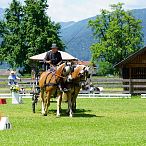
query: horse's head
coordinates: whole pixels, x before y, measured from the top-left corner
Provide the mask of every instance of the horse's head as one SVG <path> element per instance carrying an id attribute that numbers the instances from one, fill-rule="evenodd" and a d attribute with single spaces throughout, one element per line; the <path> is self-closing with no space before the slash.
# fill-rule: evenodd
<path id="1" fill-rule="evenodd" d="M 86 81 L 87 79 L 88 77 L 89 79 L 89 69 L 91 69 L 87 66 L 82 65 L 82 66 L 78 75 L 81 81 Z"/>
<path id="2" fill-rule="evenodd" d="M 59 76 L 64 78 L 65 77 L 66 78 L 71 74 L 69 73 L 73 72 L 73 67 L 71 62 L 66 62 L 62 64 L 57 68 L 56 74 Z"/>
<path id="3" fill-rule="evenodd" d="M 75 81 L 75 79 L 79 79 L 81 81 L 86 81 L 86 80 L 89 76 L 89 67 L 88 67 L 84 65 L 77 65 L 74 69 L 74 70 L 70 76 L 69 75 L 70 79 L 69 77 L 70 81 L 74 79 Z"/>
<path id="4" fill-rule="evenodd" d="M 66 61 L 65 66 L 62 73 L 64 76 L 68 76 L 69 74 L 73 72 L 74 69 L 71 62 L 67 62 Z"/>

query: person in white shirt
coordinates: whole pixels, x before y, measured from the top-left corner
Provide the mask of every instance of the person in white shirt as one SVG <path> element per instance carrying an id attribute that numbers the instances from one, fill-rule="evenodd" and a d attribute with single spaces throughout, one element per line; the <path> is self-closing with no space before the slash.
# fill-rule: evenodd
<path id="1" fill-rule="evenodd" d="M 9 80 L 8 85 L 12 85 L 15 84 L 16 85 L 17 84 L 16 80 L 20 80 L 21 82 L 21 78 L 20 78 L 16 75 L 14 71 L 11 71 L 9 76 L 8 79 Z"/>

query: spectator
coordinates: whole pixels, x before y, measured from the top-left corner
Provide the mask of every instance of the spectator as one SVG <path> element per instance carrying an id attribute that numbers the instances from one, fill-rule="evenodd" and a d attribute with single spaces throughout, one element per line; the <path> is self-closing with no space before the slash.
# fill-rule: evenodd
<path id="1" fill-rule="evenodd" d="M 21 81 L 21 78 L 20 78 L 16 75 L 14 71 L 11 71 L 9 76 L 8 79 L 9 80 L 8 85 L 12 85 L 15 84 L 16 86 L 17 82 L 16 81 L 17 79 Z"/>

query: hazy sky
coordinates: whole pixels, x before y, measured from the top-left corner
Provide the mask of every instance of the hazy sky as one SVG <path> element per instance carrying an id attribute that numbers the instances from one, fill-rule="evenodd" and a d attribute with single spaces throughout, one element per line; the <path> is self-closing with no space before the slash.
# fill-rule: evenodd
<path id="1" fill-rule="evenodd" d="M 100 14 L 100 10 L 103 9 L 108 9 L 110 8 L 109 5 L 114 4 L 118 4 L 116 3 L 121 2 L 125 4 L 124 6 L 125 10 L 128 9 L 133 9 L 146 8 L 146 0 L 48 0 L 49 7 L 47 11 L 47 13 L 51 18 L 52 20 L 57 22 L 66 21 L 77 21 L 94 16 L 98 14 Z M 0 0 L 0 8 L 4 8 L 8 7 L 12 0 Z M 25 0 L 19 0 L 22 2 Z"/>

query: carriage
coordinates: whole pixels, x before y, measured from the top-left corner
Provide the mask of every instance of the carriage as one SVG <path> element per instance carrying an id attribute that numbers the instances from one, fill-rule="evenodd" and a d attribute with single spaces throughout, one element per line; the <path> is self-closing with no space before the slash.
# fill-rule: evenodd
<path id="1" fill-rule="evenodd" d="M 57 67 L 53 70 L 50 69 L 41 73 L 39 79 L 39 87 L 38 84 L 38 78 L 36 78 L 36 86 L 34 86 L 34 89 L 32 101 L 32 108 L 34 113 L 35 111 L 35 104 L 36 104 L 38 100 L 38 96 L 40 95 L 42 103 L 42 114 L 45 116 L 47 116 L 48 110 L 48 108 L 50 104 L 50 100 L 52 96 L 58 97 L 57 98 L 57 116 L 60 116 L 61 104 L 62 100 L 62 96 L 66 94 L 67 99 L 68 103 L 68 112 L 70 117 L 74 116 L 73 115 L 73 113 L 76 109 L 76 100 L 77 96 L 80 91 L 82 82 L 85 82 L 89 76 L 89 67 L 85 66 L 86 65 L 73 64 L 69 62 L 70 63 L 65 62 L 67 63 L 63 63 Z M 68 90 L 64 91 L 61 89 L 60 89 L 59 85 L 64 85 L 60 87 L 66 86 Z"/>
<path id="2" fill-rule="evenodd" d="M 32 86 L 32 92 L 31 92 L 33 96 L 32 97 L 32 110 L 34 114 L 35 112 L 35 107 L 37 103 L 40 93 L 40 88 L 38 84 L 39 78 L 41 73 L 46 70 L 46 66 L 44 65 L 43 60 L 46 55 L 47 52 L 43 52 L 45 53 L 41 53 L 41 54 L 30 57 L 31 62 L 30 66 L 32 67 L 31 76 L 33 85 Z M 67 52 L 59 51 L 61 54 L 62 58 L 64 62 L 71 61 L 76 61 L 79 60 L 68 53 Z"/>

